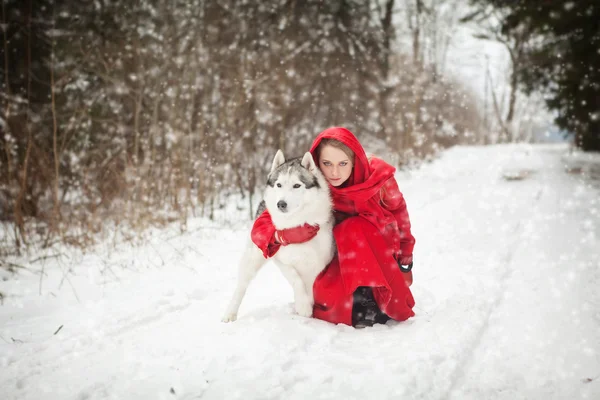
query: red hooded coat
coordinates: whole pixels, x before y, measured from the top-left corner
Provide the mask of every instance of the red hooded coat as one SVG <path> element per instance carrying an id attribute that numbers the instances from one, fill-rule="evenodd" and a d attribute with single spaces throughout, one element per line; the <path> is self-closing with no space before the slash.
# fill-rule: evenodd
<path id="1" fill-rule="evenodd" d="M 312 316 L 326 321 L 351 325 L 352 317 L 353 294 L 358 286 L 371 286 L 379 308 L 393 319 L 401 321 L 413 316 L 414 299 L 403 274 L 399 268 L 395 258 L 412 256 L 415 240 L 410 231 L 410 222 L 405 202 L 394 178 L 395 168 L 379 159 L 368 160 L 364 150 L 354 135 L 345 128 L 336 127 L 327 129 L 318 135 L 310 150 L 317 165 L 316 148 L 323 139 L 336 139 L 347 145 L 355 154 L 354 167 L 348 183 L 342 188 L 330 186 L 337 223 L 333 231 L 338 251 L 333 260 L 316 279 L 313 288 L 315 304 Z M 279 248 L 273 236 L 275 230 L 268 212 L 264 212 L 255 222 L 251 233 L 253 242 L 262 250 L 265 257 L 271 257 Z"/>

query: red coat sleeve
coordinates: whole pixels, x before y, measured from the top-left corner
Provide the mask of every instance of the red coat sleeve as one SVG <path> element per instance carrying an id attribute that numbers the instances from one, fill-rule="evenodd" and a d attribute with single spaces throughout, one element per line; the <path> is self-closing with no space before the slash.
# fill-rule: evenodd
<path id="1" fill-rule="evenodd" d="M 272 257 L 279 249 L 281 245 L 279 243 L 275 243 L 274 234 L 276 229 L 273 224 L 269 213 L 266 209 L 254 222 L 251 233 L 251 241 L 262 251 L 265 258 Z"/>
<path id="2" fill-rule="evenodd" d="M 392 177 L 383 185 L 381 192 L 381 205 L 391 212 L 392 212 L 397 222 L 400 233 L 400 254 L 403 256 L 412 256 L 414 247 L 416 241 L 411 232 L 411 224 L 405 200 L 398 187 L 396 180 Z"/>

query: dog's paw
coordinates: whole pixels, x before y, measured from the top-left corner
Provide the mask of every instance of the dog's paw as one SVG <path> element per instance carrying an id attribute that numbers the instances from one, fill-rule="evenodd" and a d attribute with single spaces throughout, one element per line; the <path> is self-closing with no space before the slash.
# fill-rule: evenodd
<path id="1" fill-rule="evenodd" d="M 313 308 L 312 304 L 309 302 L 296 302 L 295 305 L 295 310 L 298 315 L 302 316 L 307 318 L 312 316 Z"/>
<path id="2" fill-rule="evenodd" d="M 237 314 L 235 313 L 227 313 L 222 317 L 221 321 L 225 323 L 232 322 L 236 320 L 237 318 Z"/>

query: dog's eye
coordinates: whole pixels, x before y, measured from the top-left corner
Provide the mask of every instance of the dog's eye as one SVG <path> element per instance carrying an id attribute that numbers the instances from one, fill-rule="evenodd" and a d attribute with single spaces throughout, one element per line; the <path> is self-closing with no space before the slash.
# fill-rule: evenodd
<path id="1" fill-rule="evenodd" d="M 293 188 L 299 188 L 302 186 L 299 184 L 295 184 L 294 183 Z"/>
<path id="2" fill-rule="evenodd" d="M 283 186 L 279 183 L 277 183 L 277 187 L 281 188 Z"/>

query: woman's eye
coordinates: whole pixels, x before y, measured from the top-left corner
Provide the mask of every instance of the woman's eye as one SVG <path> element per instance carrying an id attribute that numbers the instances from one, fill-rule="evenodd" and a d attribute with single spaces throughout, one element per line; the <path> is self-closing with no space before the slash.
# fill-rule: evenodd
<path id="1" fill-rule="evenodd" d="M 281 188 L 283 186 L 279 183 L 277 183 L 277 187 Z"/>
<path id="2" fill-rule="evenodd" d="M 340 166 L 342 166 L 342 167 L 347 165 L 347 162 L 342 162 L 341 161 Z"/>
<path id="3" fill-rule="evenodd" d="M 294 183 L 293 188 L 297 189 L 295 188 L 299 188 L 302 186 L 299 184 L 295 184 Z"/>
<path id="4" fill-rule="evenodd" d="M 324 162 L 323 165 L 328 166 L 330 166 L 332 164 L 328 162 Z"/>

